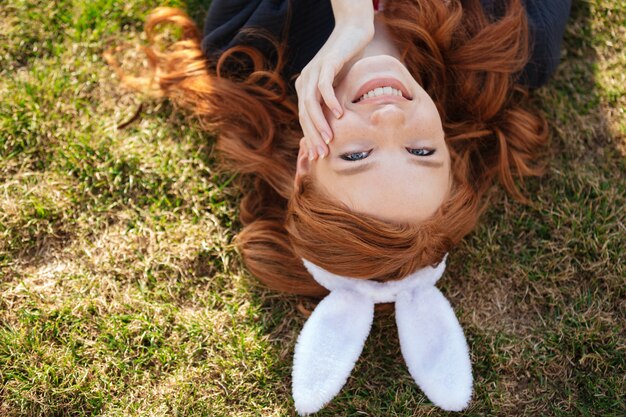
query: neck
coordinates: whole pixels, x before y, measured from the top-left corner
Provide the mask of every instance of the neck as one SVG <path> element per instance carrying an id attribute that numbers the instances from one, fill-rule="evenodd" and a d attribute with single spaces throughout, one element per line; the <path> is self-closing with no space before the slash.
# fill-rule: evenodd
<path id="1" fill-rule="evenodd" d="M 381 13 L 376 13 L 374 20 L 375 33 L 373 39 L 356 55 L 345 65 L 342 71 L 344 73 L 358 61 L 366 57 L 384 55 L 389 55 L 394 57 L 403 62 L 401 58 L 400 53 L 393 41 L 388 29 L 384 23 L 382 23 L 379 17 Z M 343 76 L 339 76 L 336 78 L 340 78 Z"/>
<path id="2" fill-rule="evenodd" d="M 374 21 L 375 33 L 372 40 L 363 50 L 360 58 L 363 58 L 371 56 L 384 55 L 389 55 L 401 60 L 400 53 L 393 41 L 388 29 L 385 24 L 381 22 L 380 13 L 376 13 Z"/>

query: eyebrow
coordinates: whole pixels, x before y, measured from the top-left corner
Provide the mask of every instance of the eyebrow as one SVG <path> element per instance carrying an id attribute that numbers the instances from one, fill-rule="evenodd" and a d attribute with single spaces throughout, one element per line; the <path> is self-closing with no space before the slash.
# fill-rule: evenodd
<path id="1" fill-rule="evenodd" d="M 334 171 L 340 175 L 353 175 L 367 171 L 378 165 L 377 160 L 372 162 L 364 163 L 354 167 L 350 167 L 343 169 L 338 169 Z M 444 162 L 442 161 L 434 161 L 423 159 L 411 159 L 410 162 L 417 165 L 422 166 L 433 168 L 437 168 L 443 166 Z"/>

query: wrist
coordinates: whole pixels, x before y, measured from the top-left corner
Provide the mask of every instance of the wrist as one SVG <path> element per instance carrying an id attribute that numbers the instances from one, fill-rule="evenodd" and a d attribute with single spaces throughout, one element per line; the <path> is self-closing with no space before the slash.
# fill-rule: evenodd
<path id="1" fill-rule="evenodd" d="M 335 20 L 335 25 L 346 24 L 358 26 L 363 25 L 366 29 L 371 25 L 372 32 L 374 27 L 374 15 L 375 13 L 372 0 L 332 0 L 331 3 Z"/>

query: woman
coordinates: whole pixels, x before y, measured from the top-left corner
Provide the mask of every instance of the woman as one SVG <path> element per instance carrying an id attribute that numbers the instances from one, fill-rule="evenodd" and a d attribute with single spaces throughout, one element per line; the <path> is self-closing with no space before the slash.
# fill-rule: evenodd
<path id="1" fill-rule="evenodd" d="M 559 43 L 569 6 L 567 2 L 538 5 L 531 1 L 489 2 L 451 0 L 387 1 L 376 14 L 369 0 L 299 1 L 273 0 L 240 1 L 214 0 L 208 14 L 203 37 L 185 13 L 174 9 L 158 8 L 145 24 L 150 45 L 147 49 L 158 91 L 197 116 L 207 130 L 218 132 L 217 146 L 229 168 L 242 173 L 251 185 L 241 204 L 241 220 L 245 227 L 237 237 L 247 268 L 271 289 L 316 297 L 329 291 L 311 276 L 314 270 L 340 277 L 360 278 L 382 283 L 407 277 L 441 263 L 447 253 L 475 226 L 481 207 L 481 197 L 496 180 L 517 199 L 523 199 L 515 180 L 542 172 L 538 158 L 547 138 L 546 122 L 525 105 L 527 87 L 543 84 L 558 62 Z M 162 53 L 155 46 L 156 26 L 169 22 L 182 28 L 183 38 Z M 465 394 L 455 403 L 443 408 L 462 409 L 470 398 Z M 298 408 L 306 413 L 317 410 L 328 398 L 316 404 Z M 460 349 L 467 348 L 461 330 Z M 432 400 L 437 395 L 424 389 Z"/>
<path id="2" fill-rule="evenodd" d="M 197 116 L 208 131 L 219 131 L 217 147 L 225 157 L 228 167 L 245 175 L 252 183 L 241 204 L 242 231 L 237 238 L 248 269 L 270 288 L 290 293 L 319 296 L 326 292 L 303 267 L 302 257 L 334 273 L 384 281 L 405 276 L 417 268 L 438 263 L 475 225 L 481 207 L 480 199 L 496 179 L 514 198 L 523 199 L 515 180 L 542 172 L 538 158 L 547 137 L 545 122 L 525 105 L 526 89 L 519 81 L 534 86 L 546 80 L 556 63 L 568 5 L 549 6 L 532 21 L 534 39 L 529 39 L 526 8 L 518 1 L 485 5 L 477 1 L 388 1 L 376 16 L 376 30 L 390 54 L 376 61 L 379 67 L 392 62 L 407 98 L 402 104 L 425 119 L 405 113 L 400 116 L 390 104 L 374 115 L 371 103 L 352 103 L 351 87 L 359 84 L 359 56 L 380 46 L 378 36 L 367 46 L 369 21 L 360 18 L 343 25 L 355 8 L 348 9 L 334 26 L 330 2 L 260 0 L 250 1 L 214 0 L 208 14 L 203 38 L 184 12 L 167 8 L 156 9 L 147 20 L 146 31 L 151 45 L 146 50 L 153 67 L 157 91 Z M 367 132 L 352 129 L 360 123 L 351 119 L 349 109 L 339 107 L 330 91 L 327 67 L 318 64 L 326 52 L 335 53 L 330 74 L 342 69 L 355 77 L 336 76 L 336 95 L 349 105 L 369 107 Z M 386 172 L 373 171 L 341 176 L 336 171 L 352 164 L 364 165 L 374 142 L 391 136 L 384 151 Z M 182 39 L 163 52 L 154 47 L 158 25 L 170 22 L 182 28 Z M 326 117 L 319 118 L 315 76 L 323 78 L 324 101 L 344 113 L 337 119 L 325 105 Z M 320 130 L 335 136 L 329 144 L 330 156 L 311 160 L 305 157 L 323 142 Z M 293 85 L 296 75 L 308 61 L 301 87 L 300 107 Z M 352 43 L 343 41 L 362 21 L 364 28 Z M 408 164 L 407 155 L 431 165 Z M 371 134 L 367 143 L 357 143 L 364 133 Z M 528 1 L 528 12 L 542 7 Z M 376 117 L 387 127 L 378 130 Z M 406 126 L 405 132 L 394 128 L 393 124 Z"/>

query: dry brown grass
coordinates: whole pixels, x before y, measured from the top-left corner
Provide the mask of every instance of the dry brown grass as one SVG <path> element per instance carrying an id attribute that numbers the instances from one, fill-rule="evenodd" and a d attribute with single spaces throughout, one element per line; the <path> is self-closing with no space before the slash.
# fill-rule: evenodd
<path id="1" fill-rule="evenodd" d="M 315 302 L 266 292 L 247 274 L 231 242 L 238 229 L 237 204 L 240 193 L 230 174 L 216 171 L 210 136 L 162 102 L 131 95 L 122 89 L 100 58 L 106 43 L 136 39 L 144 15 L 157 1 L 105 2 L 40 2 L 23 0 L 0 9 L 0 116 L 0 416 L 130 415 L 281 416 L 294 415 L 289 389 L 292 348 L 305 318 L 296 306 L 312 309 Z M 476 382 L 473 404 L 462 416 L 586 415 L 619 416 L 626 414 L 625 254 L 626 160 L 626 2 L 596 0 L 576 2 L 567 33 L 562 64 L 551 84 L 535 93 L 535 103 L 543 110 L 552 127 L 551 164 L 546 176 L 528 184 L 533 204 L 523 207 L 497 192 L 479 228 L 452 255 L 442 289 L 454 305 L 470 342 Z M 343 392 L 319 415 L 423 416 L 447 414 L 429 405 L 410 377 L 401 358 L 393 317 L 379 313 L 362 357 Z M 143 101 L 141 117 L 122 130 L 115 128 L 134 113 Z M 189 4 L 199 17 L 202 8 Z"/>

